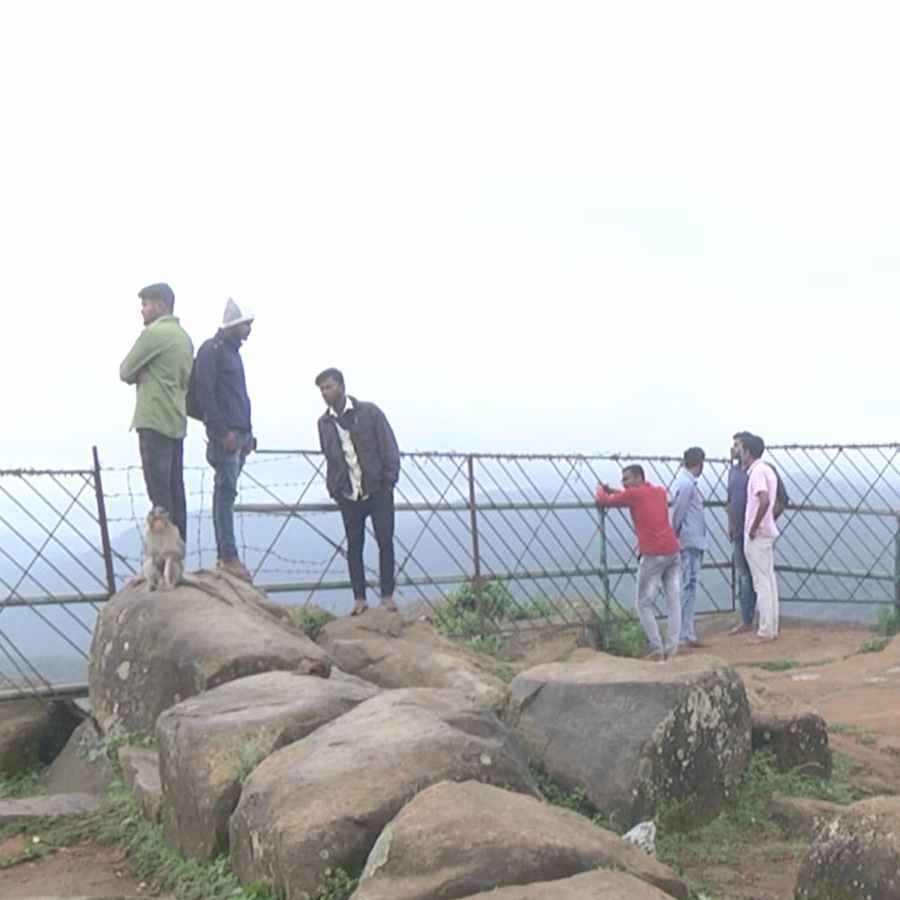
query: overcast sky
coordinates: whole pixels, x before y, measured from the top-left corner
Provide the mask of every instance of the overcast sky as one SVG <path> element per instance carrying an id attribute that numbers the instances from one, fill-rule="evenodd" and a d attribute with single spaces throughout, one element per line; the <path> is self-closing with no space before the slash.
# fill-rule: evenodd
<path id="1" fill-rule="evenodd" d="M 176 311 L 197 345 L 214 333 L 228 295 L 258 315 L 243 352 L 261 446 L 313 447 L 321 404 L 312 379 L 326 365 L 343 367 L 351 392 L 384 407 L 404 448 L 679 452 L 695 442 L 722 453 L 733 430 L 748 428 L 775 442 L 895 440 L 900 322 L 900 147 L 896 4 L 467 2 L 257 3 L 8 2 L 0 6 L 1 119 L 0 215 L 4 422 L 0 467 L 84 465 L 95 442 L 107 463 L 137 462 L 136 437 L 127 433 L 135 392 L 118 381 L 118 366 L 141 329 L 137 290 L 163 279 L 176 291 Z M 202 459 L 202 428 L 191 425 L 187 459 Z"/>

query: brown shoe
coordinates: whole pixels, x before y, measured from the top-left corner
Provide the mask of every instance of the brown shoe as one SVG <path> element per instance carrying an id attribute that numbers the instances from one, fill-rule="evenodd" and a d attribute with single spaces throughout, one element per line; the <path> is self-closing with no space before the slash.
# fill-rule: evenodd
<path id="1" fill-rule="evenodd" d="M 252 575 L 248 569 L 243 565 L 239 559 L 221 559 L 217 561 L 217 568 L 231 575 L 252 584 Z"/>

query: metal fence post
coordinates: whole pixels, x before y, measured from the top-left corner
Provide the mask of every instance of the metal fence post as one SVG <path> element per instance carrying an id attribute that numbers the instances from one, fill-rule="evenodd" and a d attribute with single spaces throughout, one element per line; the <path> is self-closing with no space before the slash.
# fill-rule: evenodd
<path id="1" fill-rule="evenodd" d="M 470 453 L 467 457 L 467 468 L 469 492 L 469 504 L 474 574 L 473 579 L 477 607 L 481 626 L 484 627 L 484 611 L 479 540 L 474 472 L 474 456 Z"/>
<path id="2" fill-rule="evenodd" d="M 895 589 L 894 596 L 894 600 L 895 614 L 900 616 L 900 515 L 895 520 L 895 550 L 894 573 L 894 585 Z"/>
<path id="3" fill-rule="evenodd" d="M 599 513 L 600 557 L 600 571 L 604 612 L 603 632 L 601 636 L 602 646 L 606 647 L 612 624 L 609 574 L 606 529 L 607 509 L 601 506 Z"/>
<path id="4" fill-rule="evenodd" d="M 103 490 L 101 469 L 97 447 L 93 446 L 92 450 L 93 458 L 94 481 L 102 550 L 105 564 L 107 587 L 110 597 L 116 593 L 116 589 L 114 569 Z"/>

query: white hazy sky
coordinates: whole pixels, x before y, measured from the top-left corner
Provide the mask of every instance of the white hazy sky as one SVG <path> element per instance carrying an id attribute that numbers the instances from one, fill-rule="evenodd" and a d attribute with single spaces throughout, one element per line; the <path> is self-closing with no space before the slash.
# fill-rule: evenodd
<path id="1" fill-rule="evenodd" d="M 774 442 L 894 440 L 900 322 L 900 153 L 898 7 L 894 3 L 665 3 L 470 2 L 257 3 L 7 2 L 0 7 L 0 291 L 5 312 L 1 358 L 4 422 L 0 466 L 84 465 L 94 442 L 108 464 L 136 461 L 136 439 L 127 433 L 134 391 L 118 382 L 116 369 L 140 330 L 138 288 L 163 279 L 176 290 L 176 311 L 197 345 L 213 333 L 229 294 L 258 315 L 244 355 L 260 444 L 271 447 L 314 446 L 320 401 L 311 379 L 325 365 L 344 368 L 350 391 L 385 408 L 405 448 L 678 452 L 691 443 L 722 452 L 732 431 L 749 427 Z M 192 424 L 187 458 L 202 458 L 202 429 Z"/>

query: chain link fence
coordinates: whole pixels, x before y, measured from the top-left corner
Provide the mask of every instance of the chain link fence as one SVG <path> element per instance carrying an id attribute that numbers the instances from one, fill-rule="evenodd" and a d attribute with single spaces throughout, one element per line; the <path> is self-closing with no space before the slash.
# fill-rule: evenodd
<path id="1" fill-rule="evenodd" d="M 680 457 L 616 454 L 599 455 L 408 453 L 396 494 L 397 598 L 423 613 L 439 609 L 452 593 L 467 585 L 477 596 L 501 582 L 506 600 L 502 610 L 483 603 L 484 624 L 502 630 L 597 623 L 615 604 L 631 610 L 636 569 L 634 533 L 626 510 L 597 511 L 592 498 L 598 480 L 617 484 L 623 464 L 642 463 L 650 480 L 670 488 L 680 468 Z M 95 452 L 90 468 L 62 471 L 0 470 L 0 697 L 34 694 L 49 696 L 84 690 L 90 636 L 98 607 L 140 569 L 142 522 L 148 508 L 140 466 L 101 468 Z M 786 484 L 791 503 L 781 520 L 777 559 L 782 602 L 792 605 L 784 612 L 834 620 L 872 621 L 881 607 L 900 603 L 900 445 L 772 446 L 766 455 Z M 244 559 L 259 586 L 283 602 L 315 604 L 339 615 L 349 610 L 351 602 L 342 519 L 324 491 L 324 461 L 318 451 L 262 451 L 249 458 L 240 483 L 235 529 Z M 726 505 L 729 460 L 708 459 L 700 482 L 706 502 L 709 540 L 696 602 L 699 614 L 734 610 L 736 590 Z M 202 467 L 185 470 L 189 512 L 188 567 L 214 566 L 216 554 L 211 517 L 212 470 Z M 377 584 L 377 555 L 371 531 L 367 538 L 366 569 L 372 588 Z"/>

